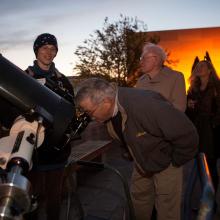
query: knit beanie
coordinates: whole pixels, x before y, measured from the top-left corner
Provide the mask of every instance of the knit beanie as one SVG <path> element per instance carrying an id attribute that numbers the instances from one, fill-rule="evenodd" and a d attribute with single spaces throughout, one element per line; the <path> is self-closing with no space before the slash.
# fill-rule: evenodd
<path id="1" fill-rule="evenodd" d="M 38 49 L 43 46 L 46 45 L 54 45 L 56 48 L 58 52 L 58 46 L 56 37 L 53 35 L 48 33 L 44 33 L 40 35 L 39 35 L 34 42 L 33 49 L 36 56 L 37 56 Z"/>

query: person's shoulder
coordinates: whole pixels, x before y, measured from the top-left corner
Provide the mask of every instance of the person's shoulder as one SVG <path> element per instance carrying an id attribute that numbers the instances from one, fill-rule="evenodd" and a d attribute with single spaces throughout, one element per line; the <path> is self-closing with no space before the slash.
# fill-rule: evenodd
<path id="1" fill-rule="evenodd" d="M 145 74 L 143 74 L 138 78 L 137 82 L 139 82 L 145 79 L 146 75 L 145 77 Z"/>
<path id="2" fill-rule="evenodd" d="M 69 80 L 67 76 L 62 73 L 56 68 L 55 67 L 55 72 L 57 79 L 64 80 L 65 82 L 69 82 Z"/>
<path id="3" fill-rule="evenodd" d="M 118 95 L 119 101 L 124 107 L 124 105 L 126 106 L 131 105 L 136 107 L 139 106 L 145 105 L 146 103 L 150 103 L 154 100 L 158 98 L 158 96 L 162 96 L 160 94 L 154 91 L 150 90 L 145 90 L 137 88 L 125 87 L 118 87 Z M 144 99 L 144 103 L 143 101 Z"/>
<path id="4" fill-rule="evenodd" d="M 67 87 L 70 91 L 71 89 L 72 94 L 73 92 L 72 89 L 73 91 L 73 86 L 67 76 L 66 76 L 62 73 L 58 71 L 60 70 L 56 69 L 55 68 L 55 72 L 57 79 L 61 81 L 65 87 Z"/>
<path id="5" fill-rule="evenodd" d="M 24 70 L 24 72 L 33 77 L 35 74 L 33 70 L 33 66 L 28 66 L 28 68 Z"/>
<path id="6" fill-rule="evenodd" d="M 66 76 L 62 73 L 56 68 L 55 67 L 55 72 L 57 77 L 60 78 L 66 78 Z"/>
<path id="7" fill-rule="evenodd" d="M 142 97 L 146 96 L 147 97 L 152 97 L 158 94 L 160 95 L 160 93 L 158 93 L 158 92 L 146 89 L 142 89 L 134 87 L 118 87 L 119 94 L 120 94 L 124 96 L 131 97 L 135 96 L 133 97 L 138 97 L 138 96 Z M 135 98 L 134 101 L 136 102 Z"/>
<path id="8" fill-rule="evenodd" d="M 183 73 L 176 70 L 171 69 L 170 67 L 164 66 L 162 70 L 163 74 L 164 74 L 168 77 L 180 78 L 184 78 L 184 77 Z"/>

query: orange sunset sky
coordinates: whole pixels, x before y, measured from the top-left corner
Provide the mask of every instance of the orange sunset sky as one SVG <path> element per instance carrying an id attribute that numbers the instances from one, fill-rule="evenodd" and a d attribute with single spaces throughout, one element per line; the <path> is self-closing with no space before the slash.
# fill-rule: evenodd
<path id="1" fill-rule="evenodd" d="M 170 52 L 169 60 L 178 60 L 175 66 L 172 66 L 172 68 L 184 73 L 186 83 L 186 87 L 188 90 L 188 80 L 192 66 L 195 57 L 198 56 L 200 60 L 204 59 L 205 52 L 208 51 L 211 58 L 213 64 L 219 76 L 220 76 L 220 27 L 216 27 L 212 28 L 203 28 L 189 29 L 171 30 L 165 31 L 147 32 L 153 35 L 155 34 L 160 36 L 160 40 L 159 45 L 163 47 L 166 51 Z"/>

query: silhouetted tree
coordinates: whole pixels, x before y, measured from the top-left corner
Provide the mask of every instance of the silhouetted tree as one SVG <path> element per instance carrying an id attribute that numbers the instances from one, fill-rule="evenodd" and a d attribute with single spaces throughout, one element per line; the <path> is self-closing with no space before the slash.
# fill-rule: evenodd
<path id="1" fill-rule="evenodd" d="M 94 76 L 101 76 L 106 78 L 109 80 L 116 81 L 120 85 L 126 85 L 127 76 L 137 70 L 139 62 L 139 58 L 141 54 L 141 49 L 144 42 L 148 41 L 156 43 L 160 40 L 153 37 L 147 40 L 147 28 L 143 21 L 138 20 L 137 17 L 133 18 L 121 15 L 120 14 L 120 19 L 114 23 L 110 23 L 108 17 L 105 18 L 104 24 L 102 30 L 95 30 L 94 34 L 89 36 L 91 37 L 84 41 L 84 46 L 78 46 L 75 52 L 79 60 L 74 69 L 77 70 L 77 74 L 83 77 Z"/>

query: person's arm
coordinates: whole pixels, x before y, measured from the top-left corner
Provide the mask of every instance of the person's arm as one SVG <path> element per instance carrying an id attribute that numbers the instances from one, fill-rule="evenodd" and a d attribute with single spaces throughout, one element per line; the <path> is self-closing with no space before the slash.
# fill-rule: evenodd
<path id="1" fill-rule="evenodd" d="M 182 73 L 178 73 L 172 92 L 172 98 L 171 98 L 173 106 L 183 112 L 185 112 L 186 108 L 186 93 L 185 82 L 184 77 Z"/>
<path id="2" fill-rule="evenodd" d="M 165 101 L 161 101 L 159 97 L 154 99 L 150 102 L 142 102 L 142 104 L 136 106 L 136 112 L 137 112 L 136 116 L 141 124 L 146 131 L 151 133 L 152 135 L 162 139 L 162 140 L 167 142 L 171 145 L 173 150 L 172 157 L 172 161 L 174 165 L 179 166 L 183 164 L 193 158 L 196 154 L 198 150 L 198 135 L 196 129 L 192 123 L 187 117 L 184 113 L 177 110 L 171 105 Z"/>
<path id="3" fill-rule="evenodd" d="M 191 91 L 188 91 L 187 98 L 187 107 L 185 112 L 186 114 L 192 122 L 194 122 L 197 116 L 198 110 L 198 94 L 193 91 L 189 90 Z"/>

